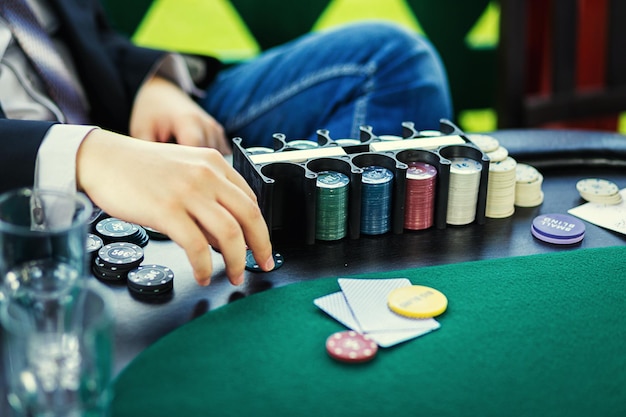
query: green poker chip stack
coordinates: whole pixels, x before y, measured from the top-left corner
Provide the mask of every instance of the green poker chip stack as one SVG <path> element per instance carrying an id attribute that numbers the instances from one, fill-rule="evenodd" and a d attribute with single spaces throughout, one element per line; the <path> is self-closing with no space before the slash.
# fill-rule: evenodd
<path id="1" fill-rule="evenodd" d="M 348 193 L 349 178 L 344 174 L 332 171 L 323 171 L 318 174 L 317 183 L 316 208 L 317 206 L 316 221 L 316 239 L 320 240 L 329 241 L 339 240 L 345 237 L 347 233 Z"/>

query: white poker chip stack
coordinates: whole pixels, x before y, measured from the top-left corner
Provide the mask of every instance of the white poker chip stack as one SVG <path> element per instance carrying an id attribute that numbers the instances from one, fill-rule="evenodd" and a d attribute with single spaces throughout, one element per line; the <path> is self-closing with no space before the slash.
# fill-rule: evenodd
<path id="1" fill-rule="evenodd" d="M 487 154 L 494 152 L 500 147 L 499 142 L 497 139 L 491 136 L 482 134 L 468 134 L 467 138 L 483 152 Z"/>
<path id="2" fill-rule="evenodd" d="M 509 155 L 508 150 L 504 147 L 500 145 L 499 141 L 495 138 L 491 136 L 482 134 L 471 134 L 467 135 L 468 139 L 475 145 L 483 152 L 484 152 L 491 162 L 500 162 L 506 160 Z"/>
<path id="3" fill-rule="evenodd" d="M 455 225 L 465 225 L 473 222 L 476 216 L 476 210 L 482 166 L 481 162 L 468 158 L 454 158 L 451 160 L 447 215 L 446 220 L 448 224 Z"/>
<path id="4" fill-rule="evenodd" d="M 495 150 L 490 152 L 486 152 L 486 154 L 489 158 L 491 162 L 500 162 L 506 160 L 509 155 L 508 151 L 505 147 L 501 146 L 498 146 Z"/>
<path id="5" fill-rule="evenodd" d="M 544 194 L 542 190 L 543 176 L 536 168 L 527 164 L 518 163 L 516 169 L 515 206 L 522 207 L 535 207 L 543 203 L 544 198 Z"/>
<path id="6" fill-rule="evenodd" d="M 600 204 L 611 205 L 621 204 L 622 200 L 622 197 L 616 184 L 609 180 L 597 178 L 590 178 L 586 179 L 583 179 L 577 182 L 576 187 L 582 198 L 587 201 Z"/>
<path id="7" fill-rule="evenodd" d="M 511 216 L 516 211 L 514 206 L 516 193 L 516 169 L 517 161 L 508 155 L 503 161 L 490 162 L 489 169 L 489 178 L 487 190 L 486 209 L 485 217 L 494 218 L 503 218 Z"/>
<path id="8" fill-rule="evenodd" d="M 515 207 L 534 207 L 543 203 L 544 195 L 542 190 L 543 176 L 532 166 L 517 162 L 509 156 L 508 150 L 500 145 L 497 139 L 488 135 L 480 134 L 468 134 L 467 138 L 490 158 L 490 172 L 487 195 L 486 216 L 492 218 L 501 218 L 508 217 L 514 213 Z"/>

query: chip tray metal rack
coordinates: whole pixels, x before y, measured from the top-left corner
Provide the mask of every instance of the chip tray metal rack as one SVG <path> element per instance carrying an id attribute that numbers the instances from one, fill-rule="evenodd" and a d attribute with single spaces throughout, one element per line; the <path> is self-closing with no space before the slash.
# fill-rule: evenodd
<path id="1" fill-rule="evenodd" d="M 349 177 L 348 238 L 357 239 L 361 237 L 360 229 L 362 172 L 365 167 L 375 165 L 385 167 L 394 173 L 394 183 L 392 192 L 391 233 L 399 234 L 404 233 L 404 217 L 406 186 L 406 171 L 410 162 L 424 162 L 435 166 L 438 172 L 435 200 L 434 227 L 444 229 L 448 226 L 446 222 L 451 159 L 458 158 L 470 158 L 482 163 L 475 218 L 474 222 L 484 225 L 489 168 L 489 159 L 458 127 L 448 120 L 441 119 L 439 136 L 423 136 L 414 127 L 414 122 L 402 122 L 403 135 L 395 140 L 376 135 L 371 126 L 361 126 L 359 142 L 332 138 L 329 130 L 321 129 L 317 131 L 319 147 L 300 150 L 291 148 L 285 134 L 277 133 L 273 135 L 273 153 L 257 153 L 248 151 L 243 138 L 233 138 L 233 166 L 244 177 L 255 193 L 273 241 L 303 241 L 309 244 L 315 244 L 316 184 L 318 173 L 333 170 Z"/>

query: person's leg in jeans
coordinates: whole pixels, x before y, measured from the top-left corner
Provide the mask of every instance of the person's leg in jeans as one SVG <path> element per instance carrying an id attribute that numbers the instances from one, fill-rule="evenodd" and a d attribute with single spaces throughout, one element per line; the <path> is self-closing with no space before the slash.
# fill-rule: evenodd
<path id="1" fill-rule="evenodd" d="M 223 70 L 208 89 L 201 103 L 223 126 L 230 137 L 242 137 L 244 146 L 271 146 L 273 133 L 284 133 L 288 140 L 307 138 L 316 140 L 317 129 L 328 129 L 332 139 L 358 138 L 360 125 L 371 125 L 375 134 L 401 135 L 403 121 L 413 121 L 417 129 L 439 129 L 439 119 L 452 117 L 451 103 L 445 70 L 437 53 L 431 45 L 420 36 L 391 24 L 381 23 L 364 23 L 350 25 L 330 31 L 310 34 L 287 44 L 268 51 L 253 61 Z"/>

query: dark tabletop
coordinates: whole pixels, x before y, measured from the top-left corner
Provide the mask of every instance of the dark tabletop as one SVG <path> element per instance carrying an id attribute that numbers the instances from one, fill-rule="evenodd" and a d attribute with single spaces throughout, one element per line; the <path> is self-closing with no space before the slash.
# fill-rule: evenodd
<path id="1" fill-rule="evenodd" d="M 214 275 L 210 287 L 199 287 L 194 280 L 191 269 L 183 251 L 171 241 L 151 241 L 145 249 L 145 263 L 156 263 L 169 266 L 175 273 L 174 290 L 170 296 L 160 300 L 149 301 L 133 298 L 126 287 L 104 284 L 114 293 L 116 320 L 116 349 L 115 374 L 119 373 L 135 356 L 166 334 L 204 313 L 253 294 L 300 281 L 435 265 L 618 245 L 625 245 L 626 236 L 586 223 L 586 236 L 580 244 L 561 246 L 544 243 L 532 237 L 530 227 L 533 218 L 540 214 L 564 212 L 583 203 L 575 187 L 579 179 L 593 177 L 611 179 L 620 189 L 626 187 L 626 137 L 617 134 L 564 131 L 510 131 L 491 132 L 517 161 L 531 164 L 540 170 L 544 177 L 543 190 L 546 197 L 542 205 L 532 208 L 517 208 L 513 216 L 502 219 L 487 219 L 485 223 L 409 232 L 310 245 L 275 242 L 274 247 L 284 258 L 284 266 L 271 273 L 246 272 L 246 282 L 238 287 L 231 285 L 224 274 L 223 263 L 218 253 L 214 253 Z"/>
<path id="2" fill-rule="evenodd" d="M 193 279 L 192 271 L 182 250 L 171 242 L 152 241 L 146 248 L 145 262 L 166 264 L 176 272 L 175 287 L 171 299 L 151 303 L 133 299 L 125 286 L 111 287 L 115 293 L 117 318 L 116 343 L 116 372 L 121 369 L 140 352 L 162 336 L 203 313 L 252 294 L 296 282 L 318 278 L 348 276 L 357 274 L 494 258 L 499 258 L 604 246 L 625 245 L 626 236 L 586 223 L 586 236 L 580 244 L 563 246 L 547 244 L 532 237 L 529 225 L 538 214 L 562 213 L 583 203 L 574 185 L 579 179 L 593 177 L 605 178 L 614 181 L 620 189 L 626 187 L 626 137 L 617 134 L 567 131 L 509 131 L 491 132 L 517 161 L 531 164 L 540 170 L 544 177 L 543 189 L 545 196 L 543 204 L 533 208 L 518 208 L 512 217 L 501 219 L 488 219 L 484 225 L 474 224 L 380 236 L 309 245 L 305 244 L 274 244 L 275 250 L 283 255 L 285 262 L 281 268 L 270 273 L 246 272 L 246 280 L 242 286 L 236 287 L 230 284 L 223 272 L 223 263 L 218 253 L 214 254 L 214 275 L 210 287 L 199 287 Z"/>

